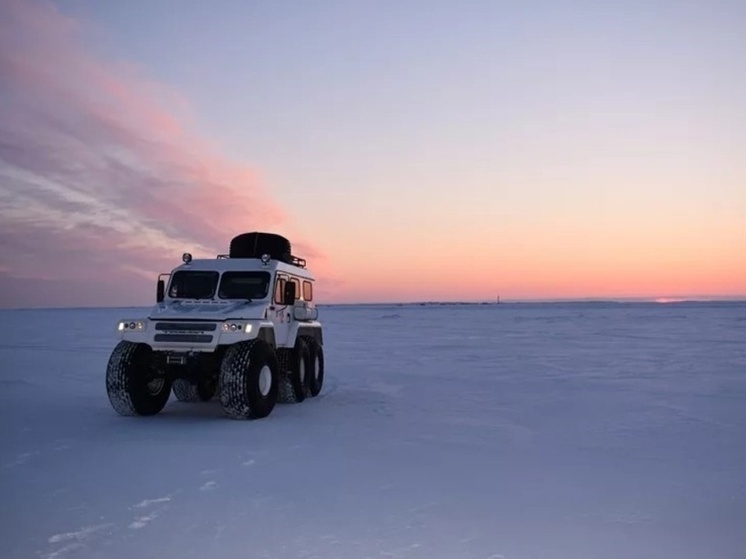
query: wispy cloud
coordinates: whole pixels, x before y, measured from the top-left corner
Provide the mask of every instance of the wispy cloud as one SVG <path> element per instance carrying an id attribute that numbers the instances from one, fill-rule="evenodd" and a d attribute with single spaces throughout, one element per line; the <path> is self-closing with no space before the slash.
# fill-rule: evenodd
<path id="1" fill-rule="evenodd" d="M 15 287 L 14 300 L 0 294 L 0 306 L 34 304 L 34 295 L 21 289 L 25 280 L 103 281 L 115 288 L 133 282 L 150 288 L 145 276 L 159 271 L 186 247 L 201 255 L 225 251 L 231 235 L 253 228 L 276 228 L 284 222 L 283 213 L 260 186 L 255 170 L 223 158 L 190 129 L 187 104 L 178 93 L 147 77 L 134 65 L 99 59 L 86 50 L 83 41 L 84 28 L 47 2 L 4 0 L 0 5 L 0 246 L 0 293 L 10 293 L 1 286 L 11 281 Z M 130 284 L 126 296 L 99 290 L 97 300 L 79 300 L 85 291 L 60 299 L 60 304 L 135 304 Z"/>

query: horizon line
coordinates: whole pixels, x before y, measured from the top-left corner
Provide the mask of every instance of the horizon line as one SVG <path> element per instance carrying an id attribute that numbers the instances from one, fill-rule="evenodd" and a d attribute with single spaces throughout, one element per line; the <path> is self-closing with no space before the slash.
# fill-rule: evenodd
<path id="1" fill-rule="evenodd" d="M 435 306 L 476 305 L 483 306 L 549 304 L 633 304 L 657 304 L 712 303 L 746 303 L 746 295 L 727 295 L 723 296 L 693 296 L 689 297 L 671 296 L 645 297 L 598 297 L 515 299 L 473 300 L 430 300 L 408 301 L 383 301 L 373 302 L 369 301 L 324 303 L 317 303 L 316 307 L 367 306 Z M 146 305 L 119 305 L 113 306 L 87 305 L 22 307 L 0 307 L 0 311 L 47 310 L 80 310 L 150 308 L 156 304 Z"/>

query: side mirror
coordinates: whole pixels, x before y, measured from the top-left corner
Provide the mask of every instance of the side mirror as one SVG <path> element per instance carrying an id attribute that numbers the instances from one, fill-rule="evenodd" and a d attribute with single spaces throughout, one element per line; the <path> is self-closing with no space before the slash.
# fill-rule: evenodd
<path id="1" fill-rule="evenodd" d="M 290 281 L 286 281 L 284 289 L 284 304 L 290 306 L 294 305 L 297 296 L 296 291 L 296 284 Z"/>
<path id="2" fill-rule="evenodd" d="M 157 284 L 157 288 L 156 299 L 158 303 L 162 302 L 164 300 L 165 292 L 165 283 L 163 279 L 158 279 Z"/>

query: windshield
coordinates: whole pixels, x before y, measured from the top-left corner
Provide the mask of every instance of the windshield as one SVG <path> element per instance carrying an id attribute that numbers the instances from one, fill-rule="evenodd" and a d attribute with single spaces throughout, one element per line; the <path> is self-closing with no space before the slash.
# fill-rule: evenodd
<path id="1" fill-rule="evenodd" d="M 173 298 L 194 299 L 210 299 L 214 296 L 219 276 L 218 272 L 210 271 L 179 271 L 174 273 L 169 290 L 169 297 Z"/>
<path id="2" fill-rule="evenodd" d="M 220 286 L 217 290 L 219 273 L 215 271 L 191 271 L 184 270 L 174 273 L 169 289 L 169 297 L 180 299 L 213 299 L 217 291 L 219 297 L 223 299 L 242 299 L 246 300 L 263 299 L 268 295 L 270 280 L 270 273 L 261 271 L 245 272 L 225 272 L 220 279 Z"/>
<path id="3" fill-rule="evenodd" d="M 270 280 L 270 274 L 267 272 L 225 272 L 222 276 L 219 291 L 219 297 L 226 299 L 262 299 L 266 297 L 268 293 Z"/>

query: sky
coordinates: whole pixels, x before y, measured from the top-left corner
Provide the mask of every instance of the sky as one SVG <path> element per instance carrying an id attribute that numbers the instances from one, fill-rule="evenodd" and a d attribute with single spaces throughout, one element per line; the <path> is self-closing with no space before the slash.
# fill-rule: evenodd
<path id="1" fill-rule="evenodd" d="M 270 231 L 286 235 L 317 277 L 316 296 L 321 303 L 582 299 L 746 298 L 746 25 L 746 3 L 738 1 L 634 0 L 609 6 L 579 1 L 337 1 L 295 2 L 218 0 L 214 2 L 55 0 L 1 0 L 0 5 L 0 307 L 149 305 L 154 301 L 156 277 L 178 265 L 184 251 L 203 258 L 226 252 L 231 237 L 246 231 Z"/>

